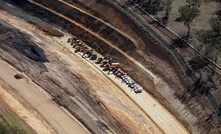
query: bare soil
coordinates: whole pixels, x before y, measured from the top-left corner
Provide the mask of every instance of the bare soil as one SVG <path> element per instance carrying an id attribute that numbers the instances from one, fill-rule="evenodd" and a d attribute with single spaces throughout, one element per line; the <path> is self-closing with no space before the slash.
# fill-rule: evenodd
<path id="1" fill-rule="evenodd" d="M 204 99 L 200 97 L 197 98 L 185 97 L 189 100 L 181 101 L 182 96 L 185 96 L 185 90 L 190 86 L 188 81 L 169 54 L 159 47 L 147 37 L 145 33 L 128 18 L 114 7 L 106 2 L 87 1 L 83 1 L 75 3 L 67 0 L 71 5 L 63 1 L 49 1 L 33 0 L 43 5 L 36 4 L 30 1 L 21 7 L 30 13 L 42 19 L 42 21 L 29 15 L 25 12 L 18 10 L 14 11 L 16 7 L 12 10 L 6 5 L 2 6 L 1 8 L 14 15 L 21 18 L 34 25 L 47 22 L 53 27 L 59 27 L 82 39 L 86 43 L 104 56 L 111 56 L 117 59 L 121 63 L 121 67 L 134 79 L 141 85 L 173 114 L 192 133 L 219 133 L 218 123 L 214 117 L 209 122 L 206 120 L 212 113 Z M 0 22 L 7 31 L 11 31 L 12 36 L 10 36 L 1 42 L 1 57 L 10 64 L 26 74 L 31 79 L 50 94 L 55 102 L 64 107 L 82 123 L 91 133 L 159 133 L 170 132 L 163 129 L 164 127 L 156 123 L 161 119 L 148 117 L 148 113 L 143 111 L 133 100 L 135 98 L 129 99 L 118 87 L 112 86 L 114 84 L 102 76 L 90 66 L 75 56 L 71 58 L 69 52 L 61 46 L 57 45 L 51 37 L 43 38 L 41 34 L 45 36 L 42 32 L 29 25 L 25 28 L 23 23 L 18 23 L 19 21 L 13 23 L 14 28 L 4 21 L 10 21 L 6 19 Z M 103 22 L 94 16 L 99 17 L 107 22 Z M 56 40 L 64 44 L 65 40 Z M 155 116 L 163 116 L 164 114 L 158 114 Z M 14 29 L 19 29 L 22 33 Z M 145 101 L 143 103 L 139 105 L 145 105 Z M 157 76 L 157 82 L 154 80 Z M 143 125 L 150 127 L 142 127 Z M 75 6 L 81 9 L 74 8 Z M 176 131 L 172 132 L 169 133 L 176 133 Z"/>
<path id="2" fill-rule="evenodd" d="M 190 127 L 192 132 L 199 132 L 199 131 L 207 133 L 207 131 L 203 131 L 196 129 L 195 124 L 205 124 L 203 123 L 212 113 L 204 97 L 198 97 L 201 99 L 196 98 L 192 98 L 186 95 L 186 89 L 191 88 L 191 86 L 188 81 L 184 77 L 177 65 L 173 61 L 169 55 L 163 50 L 152 43 L 150 41 L 140 29 L 136 26 L 130 20 L 120 13 L 115 11 L 118 10 L 106 2 L 102 1 L 98 2 L 92 1 L 87 1 L 81 0 L 82 3 L 96 11 L 108 20 L 108 22 L 126 33 L 134 38 L 139 41 L 139 45 L 138 49 L 142 49 L 145 45 L 149 47 L 144 51 L 142 50 L 142 56 L 146 56 L 145 52 L 148 56 L 144 59 L 147 61 L 152 61 L 147 64 L 142 58 L 141 63 L 146 65 L 146 67 L 153 71 L 157 74 L 165 81 L 169 84 L 171 90 L 166 89 L 162 91 L 163 90 L 158 90 L 162 95 L 161 97 L 158 93 L 153 93 L 154 96 L 157 96 L 158 100 L 162 103 L 168 108 L 172 108 L 171 112 L 175 112 L 174 114 L 180 115 L 179 119 L 183 118 L 188 125 L 191 121 L 185 117 L 189 114 L 182 114 L 182 110 L 177 113 L 177 108 L 184 107 L 178 104 L 173 101 L 177 102 L 176 97 L 174 99 L 174 94 L 173 90 L 175 90 L 175 96 L 179 95 L 178 98 L 182 100 L 181 103 L 187 104 L 187 109 L 191 109 L 191 113 L 197 115 L 195 116 L 200 117 L 201 123 L 193 123 Z M 133 78 L 138 79 L 136 80 L 143 81 L 140 83 L 145 83 L 144 76 L 140 76 L 134 73 L 131 69 L 129 72 L 133 74 Z M 218 123 L 215 118 L 213 125 L 217 126 Z M 167 106 L 169 105 L 164 102 L 171 102 L 172 106 Z M 146 87 L 151 94 L 152 92 L 151 88 Z M 68 1 L 72 4 L 78 6 L 78 5 L 72 2 Z M 162 96 L 163 96 L 168 100 L 165 101 Z M 147 85 L 150 87 L 150 83 L 143 85 Z M 124 66 L 124 69 L 127 69 L 127 66 Z M 205 127 L 207 128 L 211 125 L 207 125 Z M 146 44 L 141 44 L 146 41 Z M 127 65 L 131 67 L 128 63 L 127 61 Z M 206 124 L 212 124 L 208 122 L 207 122 Z M 163 60 L 163 62 L 159 60 Z M 142 80 L 139 79 L 142 78 Z M 119 55 L 118 58 L 119 60 Z M 218 101 L 218 96 L 217 99 Z"/>
<path id="3" fill-rule="evenodd" d="M 18 21 L 9 17 L 9 16 L 5 17 L 3 11 L 1 17 L 10 22 L 14 26 L 26 34 L 33 34 L 32 39 L 38 42 L 41 48 L 43 48 L 48 61 L 44 62 L 35 61 L 31 58 L 23 54 L 23 51 L 14 51 L 8 47 L 7 43 L 11 43 L 8 41 L 1 47 L 10 49 L 6 51 L 1 50 L 2 54 L 2 58 L 15 67 L 26 74 L 37 84 L 45 89 L 53 98 L 55 102 L 64 107 L 82 123 L 86 126 L 89 131 L 93 133 L 161 133 L 161 131 L 143 111 L 131 100 L 126 97 L 124 93 L 122 93 L 120 89 L 114 85 L 103 76 L 98 71 L 88 68 L 92 68 L 85 64 L 80 57 L 73 57 L 68 53 L 62 50 L 64 48 L 55 44 L 52 40 L 44 39 L 36 33 L 36 29 L 31 26 Z M 19 42 L 23 42 L 24 37 L 17 40 Z M 51 125 L 56 130 L 60 130 L 52 124 Z M 31 41 L 26 35 L 24 39 Z M 7 25 L 1 24 L 6 27 L 10 25 L 5 22 Z M 149 127 L 140 127 L 144 124 Z M 117 107 L 116 111 L 111 107 Z M 12 30 L 9 27 L 8 31 L 13 30 L 11 25 Z M 13 38 L 10 37 L 12 42 L 13 42 Z M 101 79 L 96 80 L 99 76 Z M 14 38 L 19 39 L 15 35 Z M 10 78 L 14 78 L 13 74 Z M 138 127 L 141 129 L 133 129 Z M 61 133 L 61 130 L 56 132 Z M 55 117 L 58 121 L 60 119 Z M 38 111 L 43 115 L 45 114 Z M 19 27 L 23 25 L 23 28 Z M 19 88 L 17 90 L 21 92 Z M 36 93 L 32 94 L 36 96 Z M 15 86 L 16 84 L 11 83 Z M 13 51 L 13 53 L 9 52 Z"/>

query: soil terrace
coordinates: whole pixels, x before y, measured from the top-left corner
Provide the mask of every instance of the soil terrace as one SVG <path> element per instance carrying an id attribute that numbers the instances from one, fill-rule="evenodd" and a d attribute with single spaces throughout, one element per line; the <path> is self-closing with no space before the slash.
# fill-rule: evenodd
<path id="1" fill-rule="evenodd" d="M 21 7 L 30 13 L 48 22 L 52 25 L 56 24 L 70 33 L 78 37 L 95 50 L 105 56 L 110 56 L 115 58 L 121 63 L 120 67 L 124 70 L 150 93 L 181 121 L 190 133 L 206 133 L 215 129 L 207 125 L 204 120 L 208 117 L 211 111 L 202 98 L 198 101 L 192 97 L 186 106 L 174 97 L 174 92 L 177 94 L 182 94 L 188 85 L 188 81 L 182 74 L 176 64 L 164 50 L 156 45 L 135 25 L 121 13 L 110 5 L 101 2 L 96 5 L 84 3 L 91 8 L 94 9 L 93 14 L 97 11 L 100 15 L 92 15 L 90 10 L 86 10 L 68 0 L 45 1 L 39 0 L 31 0 Z M 47 59 L 43 62 L 35 62 L 36 58 L 30 59 L 24 56 L 20 57 L 21 54 L 6 44 L 1 47 L 2 58 L 20 70 L 25 72 L 32 80 L 47 91 L 52 96 L 54 101 L 65 108 L 93 133 L 101 133 L 105 132 L 110 133 L 165 133 L 171 131 L 155 122 L 160 119 L 147 116 L 149 112 L 144 112 L 133 100 L 135 96 L 130 99 L 117 87 L 113 86 L 109 91 L 105 89 L 114 83 L 107 81 L 101 74 L 75 55 L 71 58 L 69 52 L 64 48 L 58 44 L 54 46 L 50 45 L 58 41 L 64 45 L 66 41 L 59 38 L 55 40 L 50 37 L 42 38 L 40 30 L 38 34 L 33 32 L 33 28 L 17 28 L 20 27 L 25 27 L 23 23 L 16 24 L 14 19 L 11 23 L 18 29 L 26 33 L 30 33 L 37 42 L 39 47 L 44 50 L 45 55 Z M 40 21 L 29 20 L 31 24 L 41 23 L 45 23 Z M 152 127 L 141 127 L 141 130 L 135 128 L 142 126 L 142 122 L 146 125 Z M 34 53 L 37 48 L 32 46 L 28 51 L 34 50 L 30 53 Z M 107 8 L 108 12 L 100 13 Z M 15 14 L 11 10 L 7 9 L 10 13 Z M 126 24 L 123 19 L 128 20 Z M 92 80 L 99 77 L 97 81 Z M 16 40 L 22 42 L 24 40 Z M 141 121 L 138 117 L 142 117 Z M 119 19 L 114 20 L 115 17 Z"/>

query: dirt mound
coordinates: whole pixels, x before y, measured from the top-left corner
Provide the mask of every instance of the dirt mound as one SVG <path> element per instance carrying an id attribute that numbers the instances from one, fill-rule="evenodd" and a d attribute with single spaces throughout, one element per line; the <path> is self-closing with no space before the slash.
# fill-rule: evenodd
<path id="1" fill-rule="evenodd" d="M 13 76 L 17 79 L 21 79 L 25 77 L 21 74 L 17 74 Z"/>

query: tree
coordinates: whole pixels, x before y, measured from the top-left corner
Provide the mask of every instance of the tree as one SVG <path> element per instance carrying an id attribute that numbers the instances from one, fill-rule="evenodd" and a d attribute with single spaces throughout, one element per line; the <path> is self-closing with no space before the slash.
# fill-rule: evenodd
<path id="1" fill-rule="evenodd" d="M 169 14 L 172 9 L 172 4 L 173 0 L 161 0 L 161 2 L 160 0 L 161 4 L 163 7 L 165 11 L 165 18 L 168 18 L 169 16 Z"/>
<path id="2" fill-rule="evenodd" d="M 190 27 L 192 22 L 200 13 L 199 9 L 195 7 L 191 7 L 188 5 L 184 5 L 186 6 L 182 6 L 178 9 L 179 15 L 180 13 L 179 21 L 184 22 L 184 25 L 187 26 L 188 30 L 187 33 L 187 37 L 189 37 L 190 33 Z"/>
<path id="3" fill-rule="evenodd" d="M 220 36 L 221 34 L 221 18 L 217 17 L 216 18 L 212 18 L 210 21 L 210 25 L 212 29 L 217 35 L 218 36 Z"/>
<path id="4" fill-rule="evenodd" d="M 199 7 L 201 5 L 202 1 L 203 0 L 186 0 L 187 4 L 188 2 L 189 7 Z"/>
<path id="5" fill-rule="evenodd" d="M 190 59 L 189 64 L 190 65 L 193 71 L 197 72 L 205 67 L 210 63 L 205 59 L 203 57 L 197 56 L 198 57 L 194 57 L 191 61 Z"/>
<path id="6" fill-rule="evenodd" d="M 189 61 L 189 65 L 190 65 L 196 78 L 196 81 L 194 83 L 193 88 L 194 89 L 190 90 L 194 97 L 196 94 L 196 92 L 200 93 L 202 95 L 208 95 L 208 93 L 217 89 L 216 81 L 218 77 L 215 73 L 215 70 L 214 65 L 209 66 L 208 67 L 209 63 L 205 58 L 201 57 L 194 57 L 193 59 Z M 217 58 L 215 58 L 214 61 L 215 63 L 217 60 Z"/>
<path id="7" fill-rule="evenodd" d="M 160 0 L 135 0 L 137 1 L 133 1 L 137 4 L 143 9 L 147 12 L 151 14 L 158 14 L 156 13 L 162 10 L 162 6 L 160 4 Z"/>
<path id="8" fill-rule="evenodd" d="M 18 127 L 14 127 L 1 124 L 0 125 L 0 134 L 27 134 L 27 132 L 23 129 L 19 129 Z"/>
<path id="9" fill-rule="evenodd" d="M 221 44 L 220 46 L 221 42 L 221 18 L 217 17 L 218 18 L 213 18 L 210 20 L 210 24 L 211 28 L 210 30 L 200 30 L 197 35 L 198 35 L 198 40 L 203 43 L 205 48 L 206 48 L 206 52 L 207 50 L 209 54 L 210 53 L 214 52 L 214 50 L 216 50 L 220 51 L 221 49 Z M 213 51 L 208 51 L 212 49 L 213 49 Z"/>

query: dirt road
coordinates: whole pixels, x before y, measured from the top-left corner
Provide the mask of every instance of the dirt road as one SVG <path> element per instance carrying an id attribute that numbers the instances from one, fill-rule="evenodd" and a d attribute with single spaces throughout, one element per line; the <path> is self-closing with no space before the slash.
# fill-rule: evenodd
<path id="1" fill-rule="evenodd" d="M 1 78 L 7 83 L 11 85 L 18 93 L 21 96 L 39 112 L 55 130 L 57 133 L 64 134 L 70 134 L 74 132 L 76 133 L 87 134 L 88 132 L 87 130 L 76 121 L 75 120 L 73 116 L 72 117 L 65 111 L 52 101 L 45 91 L 38 86 L 29 79 L 24 78 L 26 79 L 16 80 L 13 76 L 19 72 L 17 71 L 1 60 L 0 63 L 1 68 L 0 70 Z"/>
<path id="2" fill-rule="evenodd" d="M 0 86 L 0 96 L 1 100 L 4 100 L 9 106 L 13 111 L 14 112 L 22 119 L 30 125 L 36 132 L 36 133 L 43 134 L 55 133 L 53 129 L 50 128 L 47 123 L 43 123 L 40 119 L 35 116 L 33 112 L 31 112 L 28 110 L 9 92 L 4 88 Z M 6 84 L 1 81 L 1 84 L 5 86 L 3 87 L 6 87 Z M 7 88 L 9 88 L 8 86 Z"/>

